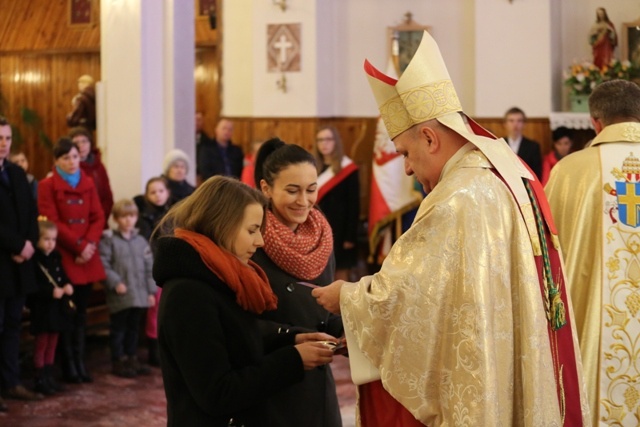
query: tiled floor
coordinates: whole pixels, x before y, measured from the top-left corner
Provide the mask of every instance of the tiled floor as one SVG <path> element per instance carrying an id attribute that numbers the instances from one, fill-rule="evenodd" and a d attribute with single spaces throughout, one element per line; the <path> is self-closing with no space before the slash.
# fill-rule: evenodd
<path id="1" fill-rule="evenodd" d="M 68 385 L 65 392 L 40 402 L 5 401 L 9 407 L 9 413 L 0 413 L 0 426 L 13 427 L 25 426 L 32 427 L 143 427 L 166 426 L 166 404 L 160 370 L 154 368 L 151 376 L 126 379 L 113 376 L 109 373 L 110 367 L 106 343 L 99 341 L 90 345 L 91 372 L 95 380 L 93 384 Z M 355 386 L 351 383 L 347 358 L 339 356 L 332 362 L 343 418 L 343 427 L 355 427 Z"/>

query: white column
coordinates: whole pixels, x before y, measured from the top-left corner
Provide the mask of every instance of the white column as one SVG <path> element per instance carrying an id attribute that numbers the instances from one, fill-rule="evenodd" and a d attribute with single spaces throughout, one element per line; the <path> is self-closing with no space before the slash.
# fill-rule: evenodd
<path id="1" fill-rule="evenodd" d="M 175 147 L 184 150 L 193 160 L 189 178 L 193 183 L 195 166 L 193 134 L 194 135 L 194 16 L 193 2 L 180 2 L 180 7 L 176 6 L 177 0 L 103 0 L 101 4 L 101 90 L 102 96 L 98 110 L 103 128 L 99 130 L 115 200 L 133 196 L 142 192 L 147 179 L 162 173 L 162 160 L 167 150 Z"/>

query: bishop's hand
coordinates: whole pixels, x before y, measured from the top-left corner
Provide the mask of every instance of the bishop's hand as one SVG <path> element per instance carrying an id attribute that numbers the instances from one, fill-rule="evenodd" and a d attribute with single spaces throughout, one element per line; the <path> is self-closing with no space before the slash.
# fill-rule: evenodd
<path id="1" fill-rule="evenodd" d="M 316 297 L 316 301 L 328 311 L 335 314 L 340 314 L 340 294 L 341 288 L 344 282 L 343 280 L 338 280 L 327 286 L 314 288 L 312 291 L 312 296 Z"/>

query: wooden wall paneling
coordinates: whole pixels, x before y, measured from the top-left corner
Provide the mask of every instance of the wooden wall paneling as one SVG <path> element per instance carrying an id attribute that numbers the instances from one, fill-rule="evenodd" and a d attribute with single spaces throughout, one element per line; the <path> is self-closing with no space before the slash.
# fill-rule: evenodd
<path id="1" fill-rule="evenodd" d="M 0 52 L 21 52 L 73 50 L 96 51 L 100 49 L 100 19 L 99 15 L 100 5 L 99 0 L 94 0 L 92 6 L 95 19 L 93 25 L 78 27 L 69 25 L 69 0 L 33 0 L 29 1 L 21 0 L 0 0 Z"/>
<path id="2" fill-rule="evenodd" d="M 524 135 L 528 138 L 536 141 L 540 144 L 542 153 L 543 156 L 552 149 L 551 132 L 550 123 L 548 118 L 527 118 L 523 132 Z M 498 137 L 504 137 L 505 133 L 503 125 L 504 121 L 503 117 L 497 118 L 475 118 L 473 119 L 493 133 Z"/>
<path id="3" fill-rule="evenodd" d="M 361 194 L 361 217 L 366 219 L 368 212 L 371 166 L 377 118 L 262 118 L 228 117 L 234 124 L 233 140 L 237 144 L 242 146 L 244 151 L 248 152 L 251 148 L 251 144 L 256 141 L 263 141 L 276 136 L 288 143 L 296 143 L 313 153 L 316 133 L 319 127 L 325 125 L 332 125 L 336 127 L 342 138 L 346 154 L 352 158 L 359 168 Z"/>
<path id="4" fill-rule="evenodd" d="M 49 115 L 45 94 L 42 89 L 50 83 L 51 79 L 50 69 L 51 65 L 50 57 L 41 56 L 21 57 L 13 55 L 0 57 L 0 90 L 6 103 L 5 113 L 10 123 L 18 128 L 23 138 L 23 145 L 18 148 L 16 139 L 13 148 L 24 151 L 30 162 L 30 171 L 38 179 L 42 178 L 51 167 L 51 154 L 40 146 L 37 135 L 24 125 L 21 118 L 21 108 L 26 107 L 36 111 L 41 118 L 46 130 Z"/>
<path id="5" fill-rule="evenodd" d="M 24 150 L 30 161 L 31 172 L 39 179 L 45 176 L 51 168 L 52 164 L 51 152 L 39 142 L 38 135 L 22 122 L 21 109 L 25 107 L 35 111 L 42 120 L 42 131 L 54 142 L 60 137 L 67 134 L 66 116 L 71 110 L 71 100 L 77 91 L 77 78 L 83 74 L 91 74 L 96 80 L 100 80 L 100 59 L 97 53 L 71 53 L 67 54 L 45 55 L 4 54 L 0 56 L 0 91 L 6 103 L 6 114 L 8 119 L 19 128 L 24 140 Z"/>
<path id="6" fill-rule="evenodd" d="M 196 111 L 202 112 L 204 120 L 204 130 L 209 136 L 213 137 L 215 132 L 215 128 L 220 116 L 221 107 L 220 102 L 221 98 L 219 80 L 219 76 L 218 55 L 216 47 L 196 48 L 195 71 L 195 83 Z"/>
<path id="7" fill-rule="evenodd" d="M 209 46 L 213 46 L 217 45 L 219 40 L 218 37 L 222 27 L 222 10 L 223 4 L 222 0 L 214 1 L 216 12 L 215 11 L 216 18 L 215 20 L 216 28 L 211 28 L 211 21 L 208 15 L 200 15 L 200 6 L 201 0 L 194 0 L 195 20 L 195 39 L 196 47 Z M 203 6 L 207 7 L 204 3 Z"/>

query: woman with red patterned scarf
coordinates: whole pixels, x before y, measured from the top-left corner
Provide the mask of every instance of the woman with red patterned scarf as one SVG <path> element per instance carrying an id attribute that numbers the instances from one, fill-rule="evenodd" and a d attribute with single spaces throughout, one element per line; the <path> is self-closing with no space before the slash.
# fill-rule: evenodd
<path id="1" fill-rule="evenodd" d="M 311 332 L 316 331 L 325 332 L 335 337 L 341 337 L 343 332 L 341 319 L 318 306 L 311 294 L 311 286 L 325 286 L 333 281 L 335 265 L 331 227 L 321 212 L 314 207 L 318 194 L 317 171 L 314 156 L 303 148 L 274 138 L 264 143 L 258 152 L 255 165 L 255 182 L 269 200 L 264 237 L 264 247 L 259 249 L 252 258 L 266 273 L 272 288 L 278 299 L 278 309 L 263 315 L 264 319 L 281 324 L 283 328 Z M 305 372 L 305 380 L 285 390 L 272 398 L 269 405 L 270 417 L 279 426 L 338 427 L 342 425 L 334 381 L 330 365 Z"/>

